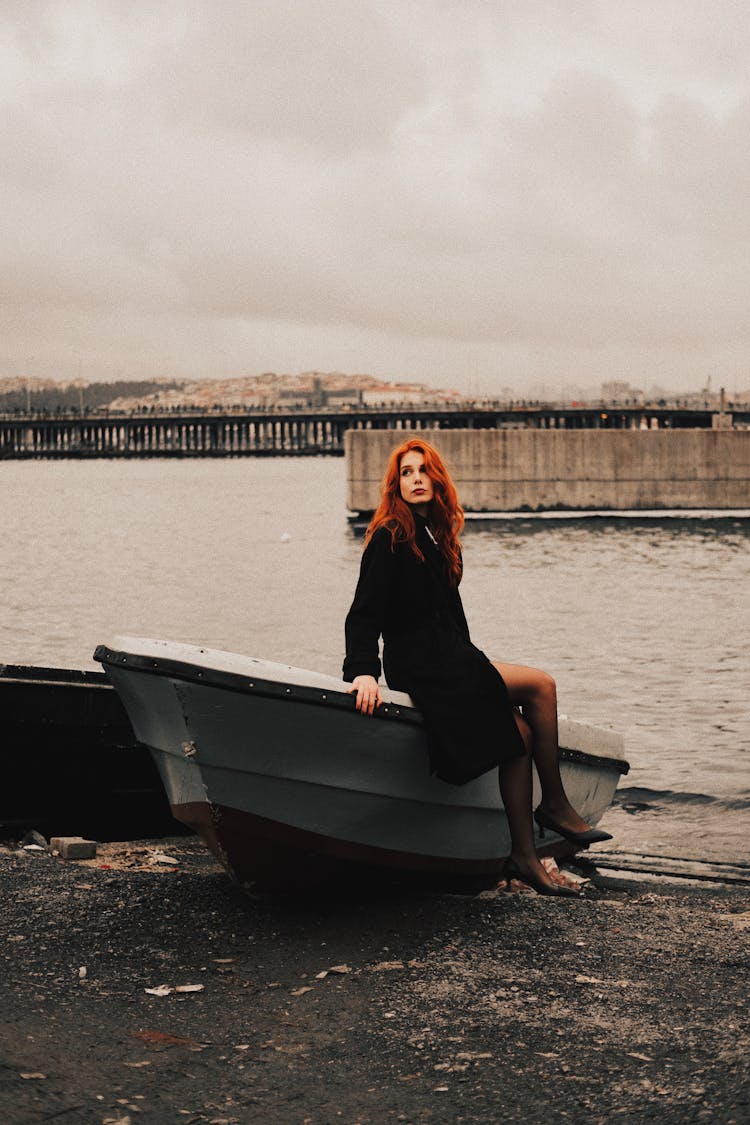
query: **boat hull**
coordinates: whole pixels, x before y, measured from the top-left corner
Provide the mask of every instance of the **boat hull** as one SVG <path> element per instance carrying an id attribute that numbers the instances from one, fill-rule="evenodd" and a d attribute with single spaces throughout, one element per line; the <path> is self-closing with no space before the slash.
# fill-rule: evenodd
<path id="1" fill-rule="evenodd" d="M 285 666 L 189 646 L 124 638 L 112 648 L 100 647 L 96 654 L 118 690 L 139 739 L 151 747 L 175 817 L 199 833 L 238 881 L 270 887 L 299 887 L 376 875 L 460 889 L 475 889 L 496 884 L 511 846 L 495 769 L 464 786 L 452 786 L 429 775 L 426 737 L 420 716 L 406 696 L 391 692 L 375 718 L 359 715 L 343 681 Z M 618 735 L 562 720 L 561 768 L 571 801 L 593 825 L 610 805 L 620 773 L 626 770 Z M 568 842 L 549 837 L 540 851 L 560 855 L 572 852 Z"/>

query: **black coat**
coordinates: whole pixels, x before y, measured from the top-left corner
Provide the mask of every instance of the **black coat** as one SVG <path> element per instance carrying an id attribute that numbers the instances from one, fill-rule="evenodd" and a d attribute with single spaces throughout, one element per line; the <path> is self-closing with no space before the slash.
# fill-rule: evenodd
<path id="1" fill-rule="evenodd" d="M 459 592 L 447 578 L 442 554 L 428 533 L 426 521 L 417 518 L 417 542 L 426 559 L 420 561 L 406 542 L 392 545 L 390 532 L 384 527 L 375 532 L 363 553 L 358 584 L 345 626 L 346 652 L 342 675 L 347 682 L 364 673 L 379 678 L 381 668 L 378 651 L 379 636 L 383 636 L 383 670 L 389 687 L 409 694 L 423 716 L 429 740 L 431 770 L 444 780 L 460 785 L 524 751 L 503 679 L 485 655 L 472 644 Z"/>

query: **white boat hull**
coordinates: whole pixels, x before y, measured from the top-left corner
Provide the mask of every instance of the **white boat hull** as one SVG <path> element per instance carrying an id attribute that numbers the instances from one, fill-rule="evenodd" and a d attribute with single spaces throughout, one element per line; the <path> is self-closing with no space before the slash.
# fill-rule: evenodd
<path id="1" fill-rule="evenodd" d="M 137 737 L 152 749 L 175 817 L 196 830 L 240 881 L 274 885 L 306 885 L 346 872 L 361 879 L 361 866 L 455 884 L 492 885 L 499 877 L 510 843 L 495 769 L 463 786 L 452 786 L 429 775 L 426 740 L 420 717 L 406 695 L 384 692 L 387 701 L 373 719 L 359 715 L 343 681 L 266 661 L 166 642 L 120 637 L 111 648 L 96 649 L 124 703 Z M 561 769 L 571 802 L 592 825 L 597 823 L 610 804 L 621 772 L 626 772 L 620 735 L 561 719 Z M 572 850 L 564 841 L 547 836 L 545 850 L 559 855 Z"/>

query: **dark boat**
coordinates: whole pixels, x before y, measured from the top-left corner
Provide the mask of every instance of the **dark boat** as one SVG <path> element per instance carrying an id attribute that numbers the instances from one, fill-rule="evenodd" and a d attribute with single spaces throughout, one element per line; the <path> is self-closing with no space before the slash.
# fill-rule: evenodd
<path id="1" fill-rule="evenodd" d="M 7 838 L 20 836 L 28 829 L 34 828 L 45 835 L 80 835 L 100 840 L 128 839 L 177 834 L 184 830 L 174 821 L 149 750 L 137 740 L 127 714 L 106 675 L 102 671 L 51 668 L 8 664 L 0 665 L 0 734 L 5 780 L 0 797 L 0 833 Z"/>

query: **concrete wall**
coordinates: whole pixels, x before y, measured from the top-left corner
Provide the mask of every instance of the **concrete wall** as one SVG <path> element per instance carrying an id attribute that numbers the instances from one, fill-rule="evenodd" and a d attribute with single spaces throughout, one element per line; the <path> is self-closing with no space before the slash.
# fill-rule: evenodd
<path id="1" fill-rule="evenodd" d="M 407 438 L 423 436 L 440 450 L 455 480 L 462 503 L 467 511 L 496 511 L 562 509 L 595 509 L 750 508 L 750 430 L 545 430 L 499 430 L 347 431 L 345 438 L 348 508 L 360 512 L 372 511 L 377 505 L 380 485 L 390 451 Z"/>

